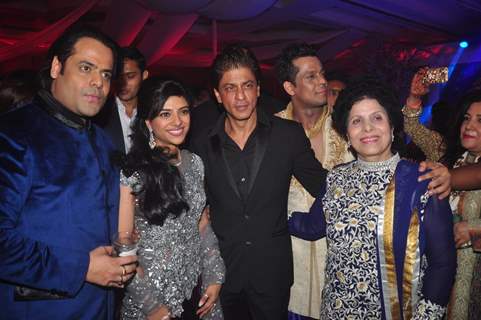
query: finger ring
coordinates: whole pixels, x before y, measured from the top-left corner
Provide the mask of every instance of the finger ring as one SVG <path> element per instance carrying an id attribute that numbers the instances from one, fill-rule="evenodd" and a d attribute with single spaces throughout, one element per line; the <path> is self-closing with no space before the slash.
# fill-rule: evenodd
<path id="1" fill-rule="evenodd" d="M 121 265 L 122 271 L 122 276 L 126 275 L 126 273 L 127 273 L 124 265 Z"/>
<path id="2" fill-rule="evenodd" d="M 119 282 L 123 283 L 124 282 L 123 275 L 119 276 L 121 277 L 121 281 Z"/>
<path id="3" fill-rule="evenodd" d="M 208 299 L 210 297 L 206 294 L 205 294 L 202 296 Z"/>
<path id="4" fill-rule="evenodd" d="M 471 241 L 469 241 L 465 243 L 460 246 L 460 248 L 466 248 L 471 247 L 472 243 L 471 245 Z"/>

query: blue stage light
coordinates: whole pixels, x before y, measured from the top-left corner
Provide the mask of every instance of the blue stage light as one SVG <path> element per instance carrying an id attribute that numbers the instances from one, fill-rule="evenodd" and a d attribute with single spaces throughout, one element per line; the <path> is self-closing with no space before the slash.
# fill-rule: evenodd
<path id="1" fill-rule="evenodd" d="M 459 44 L 460 47 L 463 48 L 467 48 L 469 44 L 468 43 L 467 41 L 461 41 Z"/>

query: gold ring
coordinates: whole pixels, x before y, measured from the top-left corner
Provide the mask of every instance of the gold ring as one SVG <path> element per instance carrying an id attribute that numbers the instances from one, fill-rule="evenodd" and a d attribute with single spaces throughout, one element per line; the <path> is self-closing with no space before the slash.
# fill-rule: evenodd
<path id="1" fill-rule="evenodd" d="M 463 244 L 458 248 L 461 248 L 462 249 L 471 247 L 472 245 L 471 241 L 469 241 Z"/>
<path id="2" fill-rule="evenodd" d="M 126 275 L 126 273 L 127 273 L 124 265 L 121 265 L 122 271 L 122 276 Z"/>

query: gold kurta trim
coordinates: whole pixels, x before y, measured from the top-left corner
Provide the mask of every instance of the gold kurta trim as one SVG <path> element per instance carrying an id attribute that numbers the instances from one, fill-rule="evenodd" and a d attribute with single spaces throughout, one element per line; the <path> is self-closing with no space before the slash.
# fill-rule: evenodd
<path id="1" fill-rule="evenodd" d="M 386 274 L 389 287 L 389 292 L 383 292 L 383 295 L 389 295 L 390 310 L 391 314 L 391 319 L 396 320 L 401 320 L 400 308 L 399 303 L 397 287 L 397 278 L 396 273 L 394 251 L 393 238 L 393 234 L 395 194 L 395 178 L 394 175 L 387 188 L 385 200 L 384 217 L 384 228 L 383 232 L 385 260 L 386 264 Z"/>
<path id="2" fill-rule="evenodd" d="M 411 216 L 407 239 L 405 259 L 404 261 L 403 280 L 403 305 L 404 315 L 403 313 L 405 319 L 411 319 L 413 311 L 412 290 L 413 292 L 413 276 L 415 272 L 419 262 L 419 250 L 418 252 L 419 244 L 419 227 L 420 229 L 419 221 L 418 210 L 415 208 L 411 215 Z"/>

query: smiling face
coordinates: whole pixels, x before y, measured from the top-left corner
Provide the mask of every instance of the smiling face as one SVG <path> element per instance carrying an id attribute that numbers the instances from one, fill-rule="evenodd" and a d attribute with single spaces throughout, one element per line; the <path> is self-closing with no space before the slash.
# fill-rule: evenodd
<path id="1" fill-rule="evenodd" d="M 321 63 L 317 57 L 305 56 L 307 57 L 301 57 L 293 60 L 293 64 L 298 71 L 295 77 L 295 83 L 288 82 L 283 84 L 286 91 L 290 96 L 295 105 L 301 105 L 308 108 L 317 108 L 325 105 L 327 101 L 327 83 L 324 74 L 324 70 Z"/>
<path id="2" fill-rule="evenodd" d="M 172 152 L 177 149 L 178 146 L 183 143 L 190 127 L 190 113 L 189 106 L 185 98 L 180 96 L 171 96 L 166 101 L 158 116 L 151 120 L 146 120 L 147 127 L 153 132 L 157 146 L 168 148 Z"/>
<path id="3" fill-rule="evenodd" d="M 246 121 L 252 118 L 256 108 L 257 102 L 260 92 L 260 88 L 253 72 L 248 67 L 240 67 L 225 71 L 219 82 L 218 88 L 213 90 L 218 102 L 223 104 L 229 117 L 235 121 Z"/>
<path id="4" fill-rule="evenodd" d="M 74 46 L 72 55 L 67 58 L 63 66 L 56 56 L 54 58 L 51 65 L 50 74 L 53 80 L 51 87 L 52 95 L 69 110 L 81 116 L 85 116 L 90 117 L 96 115 L 104 104 L 110 88 L 113 64 L 113 54 L 110 48 L 106 46 L 99 41 L 92 38 L 85 37 L 79 39 Z"/>
<path id="5" fill-rule="evenodd" d="M 386 110 L 379 104 L 377 100 L 365 98 L 355 103 L 352 107 L 347 120 L 347 134 L 353 148 L 357 153 L 358 157 L 364 161 L 375 162 L 387 160 L 392 156 L 391 148 L 393 132 Z"/>
<path id="6" fill-rule="evenodd" d="M 481 155 L 481 102 L 476 102 L 471 104 L 464 116 L 464 119 L 461 125 L 460 132 L 460 137 L 462 146 L 471 152 L 477 155 Z"/>

